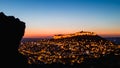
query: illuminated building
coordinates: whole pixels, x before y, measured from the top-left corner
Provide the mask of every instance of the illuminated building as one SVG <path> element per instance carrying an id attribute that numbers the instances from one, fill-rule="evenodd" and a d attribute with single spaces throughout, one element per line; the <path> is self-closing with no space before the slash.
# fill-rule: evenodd
<path id="1" fill-rule="evenodd" d="M 53 36 L 54 39 L 57 39 L 70 37 L 82 35 L 97 35 L 93 32 L 83 31 L 79 31 L 81 32 L 77 32 L 72 34 L 61 34 Z"/>

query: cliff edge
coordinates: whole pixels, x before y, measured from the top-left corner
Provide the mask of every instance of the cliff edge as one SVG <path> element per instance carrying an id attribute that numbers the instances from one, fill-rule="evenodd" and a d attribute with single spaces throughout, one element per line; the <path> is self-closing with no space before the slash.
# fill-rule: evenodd
<path id="1" fill-rule="evenodd" d="M 26 27 L 24 22 L 20 21 L 19 19 L 14 17 L 15 16 L 7 16 L 2 12 L 0 12 L 0 41 L 1 39 L 0 43 L 1 47 L 0 46 L 1 54 L 1 59 L 4 59 L 0 61 L 2 62 L 1 63 L 5 66 L 3 67 L 6 68 L 6 67 L 8 64 L 10 68 L 25 68 L 27 65 L 27 61 L 26 57 L 19 53 L 18 48 L 22 38 L 24 36 L 25 28 Z"/>

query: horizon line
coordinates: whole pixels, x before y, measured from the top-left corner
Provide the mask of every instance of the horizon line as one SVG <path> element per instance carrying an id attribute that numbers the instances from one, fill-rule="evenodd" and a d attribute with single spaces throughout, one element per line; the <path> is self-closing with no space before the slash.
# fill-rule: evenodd
<path id="1" fill-rule="evenodd" d="M 23 36 L 23 38 L 52 38 L 54 37 L 50 35 L 48 36 L 27 36 L 29 37 L 25 36 L 27 37 Z M 98 36 L 103 37 L 120 37 L 120 35 L 101 35 L 97 34 Z"/>

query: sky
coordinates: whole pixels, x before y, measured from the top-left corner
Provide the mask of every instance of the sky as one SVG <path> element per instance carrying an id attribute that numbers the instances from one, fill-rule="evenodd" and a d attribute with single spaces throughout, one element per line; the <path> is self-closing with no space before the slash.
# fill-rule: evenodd
<path id="1" fill-rule="evenodd" d="M 56 34 L 66 34 L 78 32 L 83 30 L 84 31 L 88 31 L 93 32 L 101 36 L 107 37 L 108 36 L 114 37 L 119 36 L 120 38 L 120 0 L 0 0 L 0 12 L 4 12 L 5 14 L 9 16 L 10 15 L 14 16 L 22 21 L 26 23 L 25 35 L 24 36 L 25 38 L 36 37 L 36 38 L 41 37 L 45 37 L 52 36 Z"/>

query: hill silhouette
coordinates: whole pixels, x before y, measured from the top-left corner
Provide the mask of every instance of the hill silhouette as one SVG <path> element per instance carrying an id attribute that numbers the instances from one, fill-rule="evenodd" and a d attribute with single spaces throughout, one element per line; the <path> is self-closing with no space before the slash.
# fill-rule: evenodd
<path id="1" fill-rule="evenodd" d="M 91 41 L 97 42 L 101 41 L 101 40 L 105 42 L 109 40 L 105 40 L 107 39 L 101 37 L 97 35 L 81 35 L 79 36 L 68 37 L 66 38 L 54 39 L 55 40 L 64 41 L 62 40 L 72 41 L 70 40 L 81 41 L 86 41 L 86 40 L 90 42 Z"/>
<path id="2" fill-rule="evenodd" d="M 2 60 L 0 61 L 2 65 L 5 65 L 2 67 L 7 68 L 7 67 L 12 68 L 26 68 L 27 66 L 27 58 L 20 53 L 19 53 L 18 49 L 22 38 L 24 36 L 25 28 L 26 27 L 24 22 L 20 21 L 19 19 L 14 17 L 15 16 L 7 16 L 2 12 L 0 12 L 0 40 L 1 48 L 0 46 L 1 54 L 1 58 Z"/>

